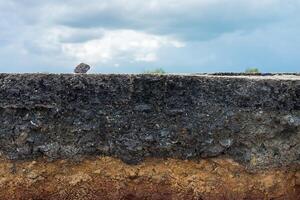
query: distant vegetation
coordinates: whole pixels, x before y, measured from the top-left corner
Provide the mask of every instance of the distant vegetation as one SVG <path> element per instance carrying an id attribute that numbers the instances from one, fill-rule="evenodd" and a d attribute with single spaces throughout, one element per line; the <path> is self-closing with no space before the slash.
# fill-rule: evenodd
<path id="1" fill-rule="evenodd" d="M 250 67 L 252 68 L 247 68 L 245 71 L 245 73 L 260 73 L 259 69 L 255 67 Z"/>
<path id="2" fill-rule="evenodd" d="M 161 68 L 156 68 L 158 69 L 150 70 L 146 70 L 145 69 L 144 74 L 164 74 L 167 72 L 165 70 Z"/>

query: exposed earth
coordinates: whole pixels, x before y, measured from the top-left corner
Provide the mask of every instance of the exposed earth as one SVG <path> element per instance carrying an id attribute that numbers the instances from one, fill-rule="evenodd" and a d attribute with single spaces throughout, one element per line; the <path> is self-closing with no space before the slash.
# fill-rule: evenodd
<path id="1" fill-rule="evenodd" d="M 224 200 L 243 199 L 269 199 L 278 200 L 299 199 L 300 195 L 300 172 L 293 168 L 285 169 L 276 169 L 251 172 L 247 171 L 244 167 L 229 159 L 207 159 L 199 161 L 186 161 L 171 159 L 149 159 L 137 165 L 128 165 L 117 159 L 109 157 L 95 157 L 91 158 L 80 159 L 76 161 L 60 160 L 50 162 L 43 159 L 39 159 L 34 161 L 20 161 L 14 162 L 6 160 L 1 160 L 0 167 L 0 200 L 13 199 L 17 200 L 22 199 L 43 199 L 47 200 L 68 199 L 84 200 L 105 199 L 115 200 L 124 199 L 159 199 L 163 200 L 172 199 L 200 199 L 207 200 L 220 199 Z"/>
<path id="2" fill-rule="evenodd" d="M 80 200 L 101 199 L 115 200 L 120 199 L 185 199 L 226 200 L 237 199 L 300 200 L 300 74 L 276 74 L 244 75 L 240 74 L 188 75 L 114 75 L 80 74 L 0 74 L 0 200 L 17 199 L 23 200 L 32 199 L 76 199 Z"/>

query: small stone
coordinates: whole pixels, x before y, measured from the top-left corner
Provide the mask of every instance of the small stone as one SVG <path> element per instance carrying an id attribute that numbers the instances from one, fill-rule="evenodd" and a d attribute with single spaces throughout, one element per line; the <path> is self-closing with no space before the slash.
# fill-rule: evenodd
<path id="1" fill-rule="evenodd" d="M 37 162 L 36 161 L 32 161 L 28 166 L 28 168 L 33 168 L 35 164 L 36 166 Z"/>
<path id="2" fill-rule="evenodd" d="M 24 132 L 22 132 L 16 140 L 15 143 L 18 145 L 24 144 L 25 143 L 28 136 L 28 133 Z"/>
<path id="3" fill-rule="evenodd" d="M 134 110 L 136 111 L 143 112 L 147 112 L 151 111 L 151 106 L 147 104 L 141 104 L 136 106 L 135 106 Z"/>
<path id="4" fill-rule="evenodd" d="M 30 122 L 32 126 L 33 125 L 35 127 L 39 127 L 39 124 L 31 120 Z"/>
<path id="5" fill-rule="evenodd" d="M 0 186 L 2 186 L 6 184 L 8 180 L 6 177 L 2 177 L 1 179 L 0 177 Z"/>
<path id="6" fill-rule="evenodd" d="M 281 121 L 282 124 L 288 124 L 288 125 L 297 127 L 300 126 L 300 118 L 295 116 L 289 115 L 287 115 L 283 117 Z"/>
<path id="7" fill-rule="evenodd" d="M 166 113 L 169 115 L 174 116 L 183 114 L 185 110 L 183 109 L 170 109 L 172 110 L 168 110 Z"/>
<path id="8" fill-rule="evenodd" d="M 152 135 L 148 135 L 145 137 L 145 141 L 150 141 L 148 142 L 154 141 L 154 139 Z"/>
<path id="9" fill-rule="evenodd" d="M 205 139 L 205 143 L 209 144 L 213 144 L 212 143 L 214 140 L 211 138 L 210 138 L 206 140 Z"/>
<path id="10" fill-rule="evenodd" d="M 219 141 L 219 142 L 221 145 L 222 146 L 227 148 L 231 146 L 233 142 L 233 140 L 229 138 L 230 139 L 224 139 Z"/>
<path id="11" fill-rule="evenodd" d="M 34 170 L 32 171 L 27 174 L 27 178 L 34 179 L 38 178 L 39 177 L 39 173 L 36 171 Z"/>
<path id="12" fill-rule="evenodd" d="M 95 170 L 93 173 L 96 174 L 101 174 L 102 170 L 100 169 Z"/>
<path id="13" fill-rule="evenodd" d="M 79 66 L 78 64 L 74 70 L 74 73 L 83 73 L 83 74 L 87 73 L 87 72 L 90 68 L 90 66 L 84 63 L 80 63 Z"/>

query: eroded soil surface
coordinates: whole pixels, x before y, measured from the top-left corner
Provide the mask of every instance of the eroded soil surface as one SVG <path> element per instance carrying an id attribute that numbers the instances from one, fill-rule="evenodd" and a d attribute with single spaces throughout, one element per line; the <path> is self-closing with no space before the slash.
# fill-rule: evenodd
<path id="1" fill-rule="evenodd" d="M 109 157 L 90 157 L 76 161 L 64 160 L 59 160 L 51 162 L 43 159 L 31 161 L 11 161 L 2 159 L 0 165 L 0 200 L 13 199 L 56 199 L 78 199 L 82 200 L 99 199 L 108 199 L 112 200 L 117 199 L 300 199 L 300 173 L 299 168 L 271 169 L 252 172 L 247 170 L 241 165 L 231 160 L 223 158 L 213 159 L 207 159 L 199 161 L 186 161 L 171 159 L 148 159 L 137 165 L 128 165 L 117 159 Z"/>

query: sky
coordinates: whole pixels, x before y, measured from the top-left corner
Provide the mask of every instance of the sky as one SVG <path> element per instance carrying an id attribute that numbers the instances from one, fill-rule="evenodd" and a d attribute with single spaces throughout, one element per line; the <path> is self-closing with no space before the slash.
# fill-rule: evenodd
<path id="1" fill-rule="evenodd" d="M 162 68 L 166 71 L 172 73 L 221 72 L 243 72 L 247 68 L 257 67 L 262 72 L 300 72 L 300 0 L 154 0 L 87 0 L 0 0 L 0 72 L 18 73 L 29 72 L 65 73 L 72 73 L 75 66 L 82 62 L 86 63 L 92 66 L 90 73 L 141 73 L 147 70 Z"/>

